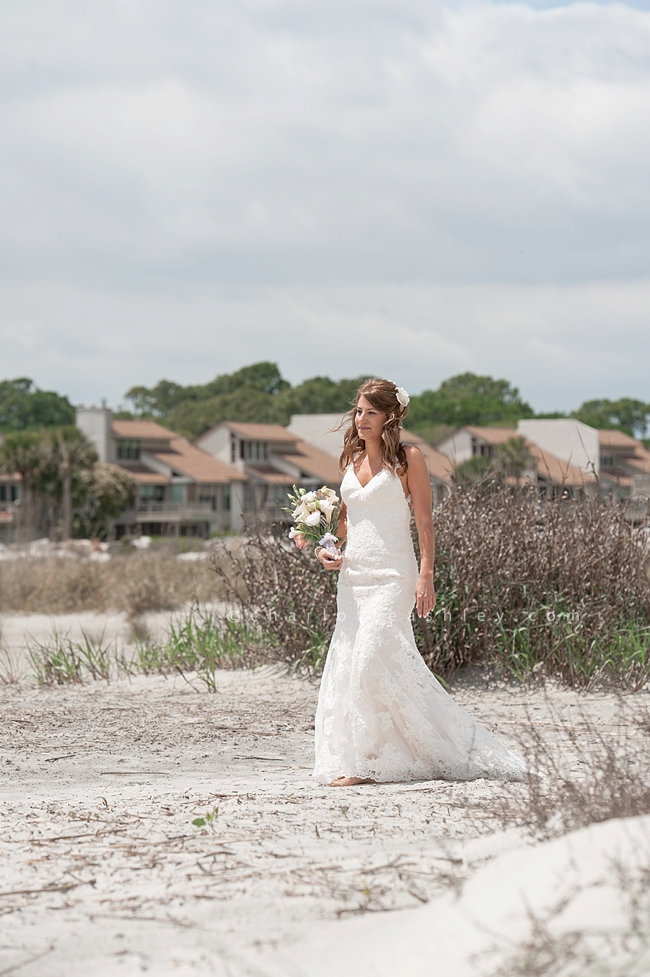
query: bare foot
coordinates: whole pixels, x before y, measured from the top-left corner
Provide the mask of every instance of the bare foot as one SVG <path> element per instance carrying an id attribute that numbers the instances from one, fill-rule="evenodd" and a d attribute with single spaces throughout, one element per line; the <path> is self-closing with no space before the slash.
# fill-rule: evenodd
<path id="1" fill-rule="evenodd" d="M 330 783 L 330 786 L 335 787 L 339 787 L 352 786 L 362 784 L 371 784 L 376 782 L 370 778 L 365 779 L 354 777 L 345 777 L 343 776 L 336 779 Z"/>

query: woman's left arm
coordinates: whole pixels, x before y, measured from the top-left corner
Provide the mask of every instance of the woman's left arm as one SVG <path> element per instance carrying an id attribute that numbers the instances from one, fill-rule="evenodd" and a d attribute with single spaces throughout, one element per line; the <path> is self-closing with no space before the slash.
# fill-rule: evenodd
<path id="1" fill-rule="evenodd" d="M 411 496 L 420 549 L 420 572 L 415 594 L 418 617 L 424 617 L 435 608 L 436 598 L 433 580 L 434 564 L 434 532 L 432 514 L 432 497 L 429 475 L 425 460 L 418 447 L 405 445 L 408 463 L 407 478 L 408 489 Z"/>

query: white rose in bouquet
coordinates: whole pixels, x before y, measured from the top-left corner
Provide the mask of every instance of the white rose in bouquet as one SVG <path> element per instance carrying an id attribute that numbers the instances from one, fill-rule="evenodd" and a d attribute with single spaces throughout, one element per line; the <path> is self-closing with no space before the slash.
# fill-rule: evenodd
<path id="1" fill-rule="evenodd" d="M 335 491 L 325 486 L 317 490 L 307 491 L 303 488 L 299 489 L 294 486 L 293 494 L 289 494 L 289 501 L 291 505 L 283 510 L 290 514 L 294 524 L 289 533 L 289 536 L 301 550 L 311 543 L 323 547 L 341 556 L 335 545 L 339 542 L 336 534 L 341 503 Z"/>

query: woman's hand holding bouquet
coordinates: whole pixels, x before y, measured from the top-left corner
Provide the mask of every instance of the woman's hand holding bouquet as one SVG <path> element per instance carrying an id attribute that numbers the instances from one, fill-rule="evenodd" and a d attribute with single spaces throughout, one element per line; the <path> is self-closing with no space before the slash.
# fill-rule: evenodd
<path id="1" fill-rule="evenodd" d="M 283 509 L 291 514 L 294 524 L 288 535 L 300 550 L 312 545 L 317 549 L 324 550 L 329 565 L 340 562 L 342 555 L 337 545 L 339 541 L 337 536 L 338 522 L 341 506 L 340 499 L 333 490 L 324 486 L 320 489 L 311 491 L 294 486 L 294 492 L 289 494 L 290 507 Z"/>

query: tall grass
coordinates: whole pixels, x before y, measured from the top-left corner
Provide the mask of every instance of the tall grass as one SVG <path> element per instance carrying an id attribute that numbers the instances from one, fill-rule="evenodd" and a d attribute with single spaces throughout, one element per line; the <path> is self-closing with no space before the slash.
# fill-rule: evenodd
<path id="1" fill-rule="evenodd" d="M 38 684 L 43 685 L 82 683 L 85 677 L 96 679 L 109 679 L 112 667 L 118 660 L 117 647 L 109 643 L 105 643 L 103 635 L 96 639 L 83 632 L 81 642 L 74 641 L 68 636 L 55 632 L 48 642 L 32 640 L 28 642 L 28 657 L 35 678 Z"/>
<path id="2" fill-rule="evenodd" d="M 217 688 L 217 671 L 225 669 L 253 667 L 260 662 L 255 650 L 257 645 L 256 635 L 251 633 L 242 622 L 233 617 L 217 617 L 210 613 L 203 613 L 196 606 L 185 619 L 172 623 L 167 638 L 160 642 L 139 641 L 136 646 L 136 652 L 130 663 L 130 671 L 135 672 L 167 674 L 173 672 L 182 674 L 193 673 L 208 691 L 214 692 Z M 124 662 L 121 662 L 123 670 L 128 670 Z"/>
<path id="3" fill-rule="evenodd" d="M 145 634 L 135 634 L 135 643 L 126 649 L 115 642 L 106 642 L 103 635 L 96 639 L 83 631 L 81 642 L 56 632 L 46 641 L 29 640 L 28 657 L 33 677 L 38 685 L 62 685 L 100 679 L 108 680 L 121 675 L 152 674 L 181 674 L 190 682 L 197 681 L 211 692 L 217 691 L 217 673 L 224 669 L 253 667 L 259 663 L 256 637 L 236 618 L 217 617 L 195 605 L 187 616 L 171 623 L 166 638 L 154 642 Z M 0 681 L 10 681 L 4 675 L 0 668 Z"/>

